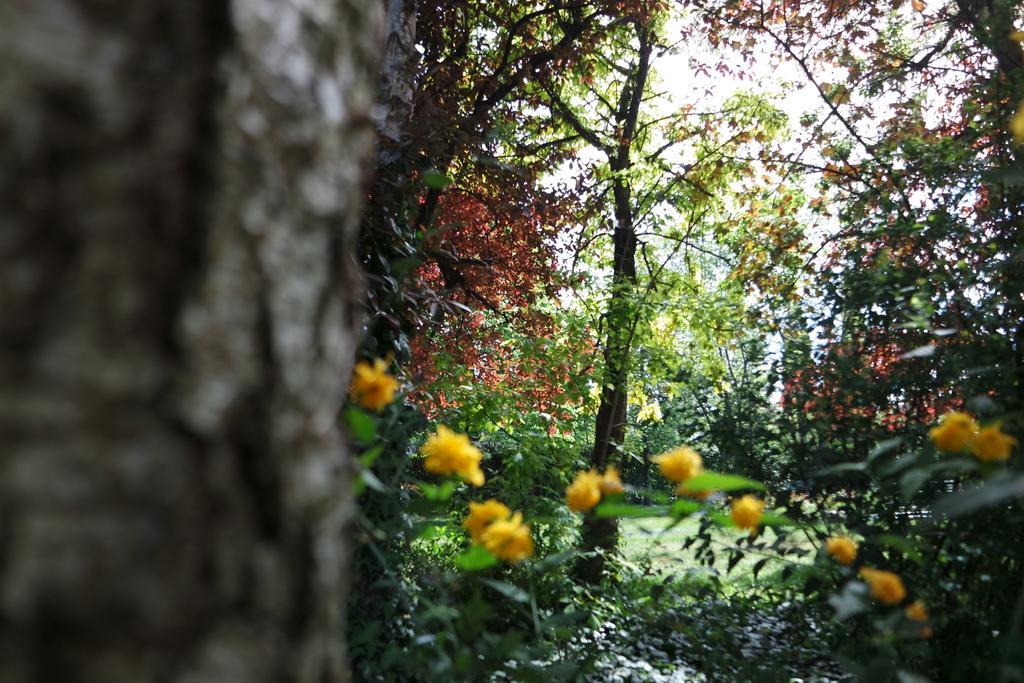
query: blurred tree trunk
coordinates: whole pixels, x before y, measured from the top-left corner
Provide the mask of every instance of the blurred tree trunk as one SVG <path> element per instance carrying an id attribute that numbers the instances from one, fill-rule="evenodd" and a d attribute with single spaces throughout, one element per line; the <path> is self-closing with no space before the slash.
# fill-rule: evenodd
<path id="1" fill-rule="evenodd" d="M 343 612 L 348 548 L 342 533 L 351 503 L 344 443 L 335 425 L 356 341 L 359 280 L 351 253 L 374 131 L 369 113 L 376 92 L 381 12 L 379 0 L 140 0 L 129 3 L 37 0 L 4 4 L 0 15 L 0 173 L 0 662 L 0 682 L 345 681 Z"/>

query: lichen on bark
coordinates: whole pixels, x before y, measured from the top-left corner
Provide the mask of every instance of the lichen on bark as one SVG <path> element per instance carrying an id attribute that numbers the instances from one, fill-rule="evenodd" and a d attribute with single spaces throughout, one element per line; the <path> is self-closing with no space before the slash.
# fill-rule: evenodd
<path id="1" fill-rule="evenodd" d="M 0 314 L 5 320 L 0 345 L 0 681 L 344 680 L 343 617 L 347 548 L 342 530 L 350 501 L 345 450 L 335 423 L 354 349 L 360 288 L 352 249 L 373 137 L 371 110 L 376 93 L 381 11 L 373 0 L 175 0 L 145 0 L 123 5 L 66 0 L 9 5 L 0 13 L 0 60 L 13 67 L 0 76 L 0 138 L 8 152 L 0 162 Z"/>

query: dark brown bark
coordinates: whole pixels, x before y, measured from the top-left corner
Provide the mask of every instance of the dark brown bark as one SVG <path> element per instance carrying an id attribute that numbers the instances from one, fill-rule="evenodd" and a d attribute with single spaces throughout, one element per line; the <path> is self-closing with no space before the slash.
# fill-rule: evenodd
<path id="1" fill-rule="evenodd" d="M 638 43 L 637 60 L 620 94 L 616 114 L 617 140 L 604 146 L 613 175 L 612 183 L 614 210 L 612 286 L 605 318 L 604 367 L 601 396 L 596 419 L 595 438 L 590 464 L 599 471 L 611 464 L 618 464 L 625 439 L 629 367 L 637 315 L 635 298 L 637 279 L 635 262 L 637 246 L 633 199 L 627 173 L 630 169 L 633 144 L 649 71 L 652 41 L 647 28 L 637 22 L 636 27 Z M 581 547 L 589 556 L 583 557 L 577 567 L 577 574 L 583 580 L 594 584 L 599 580 L 605 569 L 605 556 L 615 551 L 618 534 L 617 520 L 586 517 L 582 530 Z M 585 137 L 598 137 L 588 129 L 586 136 L 581 130 L 582 126 L 577 122 L 573 126 Z"/>
<path id="2" fill-rule="evenodd" d="M 369 113 L 375 95 L 380 13 L 375 0 L 141 0 L 127 4 L 57 0 L 7 4 L 0 23 L 0 143 L 0 406 L 0 681 L 25 681 L 332 681 L 345 679 L 343 612 L 348 547 L 342 534 L 350 502 L 345 446 L 335 425 L 355 345 L 358 278 L 351 251 L 361 199 L 362 170 L 374 138 Z"/>

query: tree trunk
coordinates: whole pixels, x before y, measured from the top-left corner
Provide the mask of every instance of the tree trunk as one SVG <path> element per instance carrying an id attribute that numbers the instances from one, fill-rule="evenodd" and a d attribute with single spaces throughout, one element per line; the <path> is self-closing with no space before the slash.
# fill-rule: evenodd
<path id="1" fill-rule="evenodd" d="M 381 112 L 378 127 L 380 142 L 378 166 L 385 167 L 401 159 L 406 136 L 406 128 L 413 111 L 416 83 L 416 64 L 418 60 L 416 40 L 417 0 L 387 0 L 385 49 L 381 68 L 380 87 Z"/>
<path id="2" fill-rule="evenodd" d="M 375 94 L 381 8 L 376 0 L 139 0 L 129 3 L 48 0 L 5 4 L 0 18 L 0 142 L 0 441 L 0 680 L 6 682 L 333 681 L 346 679 L 343 624 L 347 545 L 342 534 L 351 502 L 345 447 L 335 423 L 356 343 L 358 278 L 351 252 L 373 132 L 369 113 Z"/>
<path id="3" fill-rule="evenodd" d="M 596 418 L 595 439 L 590 464 L 598 470 L 619 462 L 624 441 L 627 415 L 629 366 L 635 329 L 638 317 L 635 298 L 637 281 L 636 262 L 637 241 L 632 194 L 627 173 L 632 166 L 631 155 L 633 142 L 649 73 L 652 43 L 647 27 L 636 24 L 638 43 L 638 59 L 620 93 L 616 123 L 621 132 L 613 153 L 609 152 L 609 167 L 613 174 L 614 215 L 612 280 L 608 306 L 605 316 L 604 369 L 600 402 Z M 599 552 L 582 558 L 577 566 L 577 576 L 587 582 L 596 584 L 605 570 L 605 556 L 615 551 L 618 535 L 618 526 L 615 519 L 586 516 L 581 531 L 581 548 L 588 553 Z"/>
<path id="4" fill-rule="evenodd" d="M 628 375 L 636 313 L 634 300 L 636 281 L 635 257 L 637 242 L 633 221 L 633 212 L 629 185 L 617 179 L 613 181 L 616 215 L 613 237 L 614 254 L 612 288 L 605 317 L 606 335 L 604 346 L 605 365 L 602 382 L 602 390 L 596 420 L 594 447 L 591 456 L 591 466 L 601 471 L 611 464 L 618 464 L 625 439 L 628 393 Z M 581 547 L 586 552 L 598 551 L 602 553 L 581 558 L 576 572 L 582 580 L 592 583 L 599 581 L 605 567 L 604 556 L 614 552 L 617 544 L 618 528 L 616 519 L 586 516 L 581 531 Z M 623 170 L 612 162 L 612 172 Z"/>

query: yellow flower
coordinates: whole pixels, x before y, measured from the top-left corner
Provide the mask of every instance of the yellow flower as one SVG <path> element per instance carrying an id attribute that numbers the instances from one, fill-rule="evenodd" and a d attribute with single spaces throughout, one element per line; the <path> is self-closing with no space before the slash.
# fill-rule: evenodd
<path id="1" fill-rule="evenodd" d="M 652 461 L 658 464 L 664 476 L 671 481 L 679 483 L 703 473 L 703 466 L 701 456 L 694 450 L 687 446 L 681 446 L 652 458 Z"/>
<path id="2" fill-rule="evenodd" d="M 872 597 L 887 605 L 893 605 L 898 603 L 906 597 L 906 590 L 899 576 L 893 572 L 865 567 L 861 567 L 860 574 L 869 585 Z"/>
<path id="3" fill-rule="evenodd" d="M 1014 142 L 1018 144 L 1024 144 L 1024 100 L 1019 104 L 1015 114 L 1009 124 L 1009 130 L 1013 137 Z"/>
<path id="4" fill-rule="evenodd" d="M 765 505 L 764 501 L 759 499 L 753 495 L 747 494 L 738 499 L 733 502 L 731 510 L 731 516 L 734 523 L 737 527 L 747 529 L 756 530 L 761 521 Z"/>
<path id="5" fill-rule="evenodd" d="M 456 474 L 465 481 L 475 486 L 481 486 L 484 482 L 484 475 L 479 466 L 482 455 L 479 449 L 472 445 L 466 435 L 455 433 L 444 426 L 439 426 L 435 434 L 430 436 L 420 450 L 426 459 L 424 464 L 427 470 L 435 474 L 444 475 Z"/>
<path id="6" fill-rule="evenodd" d="M 511 510 L 504 504 L 494 499 L 490 499 L 482 503 L 469 502 L 470 515 L 463 522 L 464 527 L 469 532 L 474 542 L 479 543 L 484 530 L 494 521 L 507 519 L 511 514 Z"/>
<path id="7" fill-rule="evenodd" d="M 506 562 L 515 563 L 533 555 L 534 549 L 529 526 L 522 523 L 522 513 L 516 512 L 510 519 L 498 520 L 491 522 L 482 533 L 480 539 L 480 544 L 497 557 Z"/>
<path id="8" fill-rule="evenodd" d="M 920 622 L 926 622 L 929 617 L 927 610 L 922 600 L 916 600 L 905 608 L 905 614 L 908 619 Z"/>
<path id="9" fill-rule="evenodd" d="M 379 411 L 393 401 L 398 385 L 397 380 L 387 372 L 388 363 L 380 358 L 374 360 L 372 365 L 364 360 L 357 363 L 354 369 L 350 389 L 350 396 L 353 401 L 370 410 Z"/>
<path id="10" fill-rule="evenodd" d="M 1004 461 L 1010 457 L 1012 448 L 1018 444 L 1018 440 L 1012 436 L 1002 432 L 999 424 L 994 424 L 980 429 L 971 446 L 972 453 L 980 460 L 985 462 Z"/>
<path id="11" fill-rule="evenodd" d="M 826 545 L 826 552 L 836 560 L 840 564 L 847 566 L 851 564 L 855 560 L 858 548 L 857 543 L 847 536 L 836 536 L 828 539 Z"/>
<path id="12" fill-rule="evenodd" d="M 979 426 L 976 420 L 968 414 L 960 412 L 952 412 L 943 416 L 939 424 L 928 431 L 929 435 L 937 448 L 944 451 L 957 452 L 967 447 L 978 433 Z"/>
<path id="13" fill-rule="evenodd" d="M 577 512 L 586 511 L 594 507 L 600 501 L 603 478 L 593 470 L 578 472 L 573 482 L 566 490 L 566 500 L 570 509 Z"/>
<path id="14" fill-rule="evenodd" d="M 625 491 L 617 468 L 613 466 L 609 466 L 604 473 L 600 485 L 600 490 L 602 494 L 615 493 L 621 493 Z"/>

